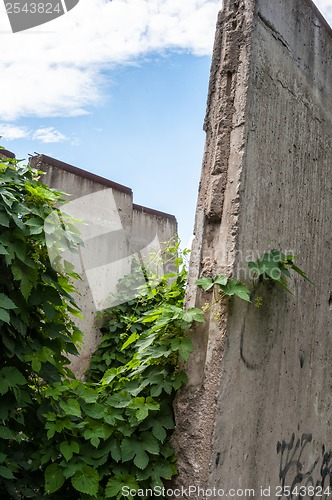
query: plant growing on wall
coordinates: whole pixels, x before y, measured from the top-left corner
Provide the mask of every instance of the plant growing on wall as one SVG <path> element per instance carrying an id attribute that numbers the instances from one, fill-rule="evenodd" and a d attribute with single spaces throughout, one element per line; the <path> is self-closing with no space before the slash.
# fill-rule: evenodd
<path id="1" fill-rule="evenodd" d="M 233 279 L 230 279 L 223 275 L 218 275 L 214 278 L 208 277 L 203 277 L 196 281 L 196 284 L 203 288 L 206 291 L 213 290 L 215 294 L 215 300 L 217 301 L 221 300 L 226 296 L 230 297 L 235 295 L 246 301 L 250 301 L 250 292 L 247 286 L 240 282 Z M 216 289 L 219 290 L 219 294 L 216 294 Z"/>
<path id="2" fill-rule="evenodd" d="M 287 286 L 287 278 L 291 278 L 290 270 L 295 272 L 311 283 L 305 272 L 295 265 L 294 261 L 298 257 L 291 255 L 286 255 L 278 250 L 274 249 L 270 252 L 266 252 L 255 262 L 252 261 L 248 263 L 248 267 L 254 274 L 254 280 L 261 282 L 265 280 L 271 283 L 276 283 L 282 287 L 287 291 L 291 293 Z"/>
<path id="3" fill-rule="evenodd" d="M 185 263 L 186 251 L 180 254 L 178 243 L 170 244 L 164 255 L 180 269 L 159 278 L 153 271 L 160 256 L 153 256 L 154 266 L 145 265 L 146 283 L 141 284 L 141 263 L 134 263 L 132 273 L 118 283 L 118 291 L 124 298 L 136 290 L 135 298 L 103 313 L 104 322 L 102 342 L 93 356 L 85 381 L 76 380 L 67 367 L 66 353 L 76 354 L 81 335 L 71 318 L 80 313 L 72 297 L 74 290 L 73 280 L 79 278 L 65 262 L 62 272 L 56 272 L 50 264 L 44 234 L 54 230 L 45 220 L 61 201 L 62 194 L 40 183 L 40 172 L 8 158 L 0 163 L 0 473 L 0 496 L 5 499 L 96 499 L 133 497 L 138 493 L 143 499 L 147 488 L 162 487 L 164 481 L 176 474 L 175 456 L 169 441 L 174 425 L 172 404 L 175 393 L 186 381 L 186 375 L 180 370 L 179 361 L 188 359 L 192 345 L 187 333 L 194 322 L 204 322 L 203 312 L 195 307 L 185 311 L 183 305 L 187 273 Z M 286 281 L 292 270 L 309 280 L 304 272 L 294 264 L 295 257 L 273 250 L 249 265 L 256 283 L 270 281 L 275 282 L 287 290 Z M 235 295 L 250 302 L 250 289 L 241 282 L 220 275 L 215 277 L 203 277 L 196 283 L 206 291 L 213 291 L 216 302 Z M 80 241 L 77 230 L 66 221 L 67 248 Z"/>
<path id="4" fill-rule="evenodd" d="M 60 201 L 62 194 L 42 184 L 38 179 L 41 173 L 12 159 L 4 159 L 0 163 L 0 370 L 0 498 L 20 498 L 33 496 L 32 475 L 37 485 L 43 483 L 42 471 L 32 469 L 31 456 L 45 437 L 40 423 L 39 412 L 46 386 L 71 375 L 67 367 L 66 353 L 76 354 L 76 344 L 82 338 L 80 333 L 68 314 L 80 314 L 71 295 L 74 290 L 70 276 L 66 273 L 58 274 L 51 268 L 45 243 L 44 220 Z"/>
<path id="5" fill-rule="evenodd" d="M 180 271 L 167 274 L 155 281 L 153 274 L 146 268 L 147 285 L 139 285 L 142 276 L 137 267 L 119 283 L 117 296 L 122 293 L 124 297 L 136 287 L 137 297 L 104 313 L 103 339 L 92 359 L 86 382 L 68 381 L 54 386 L 47 391 L 47 396 L 51 398 L 49 410 L 45 415 L 48 441 L 47 456 L 51 459 L 45 470 L 46 492 L 68 498 L 122 498 L 126 487 L 139 492 L 144 499 L 143 489 L 163 486 L 163 481 L 172 477 L 176 472 L 174 453 L 169 441 L 174 424 L 172 408 L 172 402 L 176 392 L 187 379 L 179 367 L 179 359 L 187 360 L 193 347 L 186 334 L 194 321 L 204 322 L 202 310 L 194 308 L 184 311 L 183 303 L 187 270 L 182 266 Z M 166 251 L 178 265 L 183 265 L 183 258 L 178 256 L 178 243 Z M 40 462 L 45 452 L 44 447 L 36 459 Z"/>
<path id="6" fill-rule="evenodd" d="M 71 280 L 79 278 L 67 265 L 62 272 L 57 272 L 50 266 L 44 232 L 55 230 L 45 220 L 61 199 L 62 194 L 40 183 L 40 173 L 13 160 L 4 160 L 0 165 L 0 357 L 0 494 L 3 499 L 98 499 L 123 497 L 123 487 L 137 490 L 161 485 L 176 473 L 175 458 L 169 439 L 174 426 L 172 403 L 175 393 L 187 379 L 179 367 L 179 359 L 187 360 L 192 346 L 186 334 L 194 321 L 204 321 L 202 311 L 195 308 L 183 311 L 183 303 L 186 278 L 185 255 L 179 255 L 178 243 L 168 247 L 166 254 L 181 269 L 157 279 L 148 265 L 145 270 L 147 284 L 141 285 L 141 273 L 135 270 L 118 284 L 120 293 L 137 288 L 136 298 L 104 313 L 103 339 L 92 360 L 86 381 L 77 381 L 67 367 L 66 353 L 76 354 L 81 335 L 70 316 L 80 314 L 71 295 L 75 290 Z M 79 240 L 76 230 L 66 223 L 67 247 Z"/>
<path id="7" fill-rule="evenodd" d="M 278 284 L 288 292 L 292 293 L 287 286 L 287 278 L 291 278 L 290 270 L 292 270 L 309 282 L 312 283 L 304 271 L 294 264 L 294 260 L 298 257 L 291 255 L 286 255 L 279 250 L 273 249 L 272 251 L 264 253 L 256 262 L 251 261 L 247 264 L 249 269 L 253 274 L 253 289 L 256 288 L 258 283 Z M 231 296 L 235 295 L 245 301 L 250 302 L 250 296 L 252 291 L 245 284 L 222 275 L 218 275 L 214 277 L 204 276 L 197 280 L 195 283 L 206 291 L 213 290 L 214 296 L 214 303 L 218 302 L 227 296 Z M 262 302 L 262 297 L 256 297 L 256 306 L 259 308 Z M 207 303 L 202 309 L 208 310 L 212 305 Z"/>

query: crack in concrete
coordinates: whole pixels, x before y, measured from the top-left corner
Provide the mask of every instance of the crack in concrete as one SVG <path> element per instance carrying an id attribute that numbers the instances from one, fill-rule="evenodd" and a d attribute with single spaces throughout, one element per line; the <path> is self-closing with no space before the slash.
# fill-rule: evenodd
<path id="1" fill-rule="evenodd" d="M 258 13 L 258 17 L 267 28 L 272 32 L 272 36 L 282 44 L 288 51 L 289 52 L 291 52 L 289 46 L 289 45 L 279 32 L 277 30 L 275 26 L 269 21 L 259 12 Z"/>

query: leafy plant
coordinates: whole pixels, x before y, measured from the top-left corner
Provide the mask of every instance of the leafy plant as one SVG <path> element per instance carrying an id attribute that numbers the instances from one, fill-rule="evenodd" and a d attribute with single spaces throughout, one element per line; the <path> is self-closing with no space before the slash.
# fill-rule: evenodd
<path id="1" fill-rule="evenodd" d="M 65 272 L 58 274 L 52 268 L 49 261 L 45 238 L 44 219 L 55 209 L 55 204 L 61 202 L 62 193 L 50 189 L 39 181 L 41 173 L 12 159 L 3 159 L 0 164 L 0 364 L 0 498 L 26 498 L 34 496 L 33 483 L 37 488 L 43 481 L 42 472 L 37 469 L 33 470 L 30 458 L 45 437 L 39 416 L 40 406 L 44 398 L 45 387 L 72 375 L 67 366 L 66 353 L 76 354 L 81 335 L 68 313 L 80 314 L 70 292 L 75 291 L 70 275 Z"/>
<path id="2" fill-rule="evenodd" d="M 10 159 L 0 162 L 0 436 L 0 498 L 20 500 L 24 498 L 78 500 L 114 498 L 121 500 L 124 486 L 134 491 L 161 486 L 176 473 L 175 458 L 170 439 L 174 424 L 172 404 L 176 391 L 187 381 L 178 361 L 188 359 L 193 346 L 187 334 L 193 322 L 204 322 L 203 311 L 197 308 L 183 309 L 187 273 L 185 262 L 187 251 L 180 253 L 178 242 L 170 244 L 163 255 L 154 255 L 150 266 L 146 265 L 143 285 L 140 263 L 134 263 L 132 273 L 118 283 L 118 294 L 124 298 L 136 291 L 135 298 L 103 313 L 104 324 L 102 341 L 93 356 L 85 381 L 76 380 L 68 368 L 66 354 L 76 354 L 81 335 L 71 317 L 80 313 L 71 295 L 75 290 L 73 282 L 78 277 L 68 263 L 54 270 L 49 259 L 46 237 L 55 230 L 49 215 L 54 212 L 61 223 L 62 214 L 56 207 L 61 202 L 63 194 L 39 182 L 41 173 Z M 273 280 L 287 289 L 285 282 L 291 269 L 308 280 L 307 276 L 293 262 L 295 258 L 274 250 L 248 265 L 257 280 Z M 206 291 L 213 291 L 216 302 L 233 295 L 250 302 L 250 289 L 240 282 L 219 274 L 216 278 L 203 277 L 196 283 Z M 53 244 L 73 248 L 79 239 L 76 227 L 65 220 L 65 240 L 49 239 Z M 160 278 L 153 269 L 180 266 Z"/>
<path id="3" fill-rule="evenodd" d="M 187 379 L 180 369 L 179 359 L 187 360 L 192 347 L 187 333 L 193 321 L 204 321 L 202 312 L 195 308 L 184 311 L 183 304 L 187 271 L 184 262 L 186 252 L 181 256 L 176 242 L 166 249 L 166 262 L 157 255 L 153 256 L 153 265 L 145 269 L 146 282 L 142 285 L 141 270 L 134 266 L 133 272 L 118 284 L 119 292 L 128 297 L 128 290 L 137 292 L 134 299 L 104 313 L 103 339 L 93 358 L 85 381 L 76 380 L 67 367 L 66 353 L 76 354 L 81 335 L 70 316 L 80 314 L 71 296 L 75 289 L 72 282 L 77 276 L 68 264 L 64 263 L 63 269 L 57 272 L 51 266 L 45 237 L 54 230 L 50 217 L 62 195 L 39 182 L 41 173 L 13 160 L 4 160 L 0 167 L 0 340 L 1 344 L 0 395 L 0 492 L 2 499 L 90 499 L 121 498 L 123 485 L 135 489 L 160 485 L 176 473 L 175 458 L 169 439 L 174 425 L 172 402 L 176 392 Z M 77 231 L 66 222 L 66 242 L 54 239 L 54 243 L 69 248 L 78 241 Z M 161 265 L 175 264 L 181 268 L 160 278 L 153 273 L 159 258 Z M 55 219 L 62 220 L 60 210 Z"/>
<path id="4" fill-rule="evenodd" d="M 230 279 L 223 275 L 218 275 L 214 278 L 208 277 L 203 277 L 197 280 L 196 283 L 197 285 L 202 287 L 206 291 L 211 289 L 215 289 L 215 285 L 217 285 L 221 293 L 216 300 L 220 300 L 227 296 L 231 296 L 236 295 L 243 300 L 250 302 L 250 291 L 246 285 L 240 282 L 233 279 Z"/>
<path id="5" fill-rule="evenodd" d="M 175 393 L 186 380 L 186 376 L 179 368 L 179 359 L 187 360 L 193 346 L 186 335 L 193 321 L 204 322 L 202 310 L 194 308 L 184 311 L 183 304 L 187 269 L 165 275 L 160 279 L 146 268 L 147 284 L 141 285 L 141 274 L 137 266 L 118 285 L 118 295 L 137 288 L 136 298 L 105 312 L 102 342 L 92 358 L 86 382 L 66 380 L 49 388 L 46 393 L 49 400 L 49 408 L 45 414 L 48 442 L 47 449 L 43 446 L 34 459 L 39 463 L 49 457 L 45 473 L 46 491 L 67 498 L 122 498 L 122 487 L 127 486 L 135 490 L 163 485 L 163 481 L 172 477 L 176 472 L 174 453 L 169 440 L 174 425 L 172 403 Z M 182 264 L 182 258 L 178 256 L 178 245 L 171 247 L 178 264 Z"/>
<path id="6" fill-rule="evenodd" d="M 248 267 L 253 273 L 254 277 L 254 281 L 262 282 L 266 280 L 273 283 L 277 283 L 290 293 L 286 283 L 286 279 L 291 277 L 290 270 L 294 271 L 311 283 L 312 283 L 304 271 L 294 264 L 294 260 L 298 257 L 291 255 L 286 255 L 275 249 L 270 252 L 266 252 L 255 262 L 252 261 L 248 263 Z M 214 303 L 218 302 L 226 296 L 236 295 L 243 300 L 250 302 L 250 298 L 251 290 L 244 284 L 233 279 L 228 278 L 223 275 L 218 275 L 213 278 L 209 276 L 204 276 L 197 280 L 196 284 L 201 287 L 206 291 L 214 290 Z M 263 298 L 257 295 L 255 302 L 256 307 L 261 307 Z M 209 310 L 212 304 L 206 303 L 203 307 L 203 311 Z M 216 285 L 219 291 L 216 295 Z"/>
<path id="7" fill-rule="evenodd" d="M 276 283 L 283 287 L 287 291 L 291 293 L 286 284 L 286 280 L 291 277 L 290 270 L 292 270 L 297 273 L 310 283 L 312 283 L 304 271 L 302 271 L 299 267 L 295 265 L 294 260 L 298 257 L 291 255 L 286 255 L 275 249 L 270 252 L 265 253 L 255 262 L 249 262 L 248 265 L 249 269 L 254 273 L 254 278 L 261 280 L 266 279 Z"/>

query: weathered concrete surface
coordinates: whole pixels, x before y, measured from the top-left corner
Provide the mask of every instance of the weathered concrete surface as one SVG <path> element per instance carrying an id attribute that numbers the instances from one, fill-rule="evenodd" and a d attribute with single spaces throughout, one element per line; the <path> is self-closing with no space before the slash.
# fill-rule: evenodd
<path id="1" fill-rule="evenodd" d="M 176 484 L 224 489 L 253 488 L 256 498 L 263 498 L 260 487 L 271 487 L 269 496 L 278 497 L 277 486 L 330 484 L 332 478 L 332 435 L 332 338 L 331 317 L 332 265 L 331 256 L 332 202 L 332 32 L 310 0 L 226 0 L 218 21 L 205 125 L 207 137 L 198 203 L 189 283 L 188 304 L 201 306 L 212 298 L 197 289 L 194 282 L 200 275 L 224 273 L 249 282 L 246 261 L 255 259 L 265 251 L 277 248 L 299 256 L 299 265 L 306 270 L 314 282 L 313 287 L 297 277 L 291 286 L 294 296 L 277 289 L 259 291 L 265 300 L 260 310 L 237 299 L 221 306 L 214 306 L 206 325 L 195 330 L 192 334 L 196 349 L 188 364 L 189 384 L 181 393 L 175 406 L 177 425 L 174 441 L 179 458 L 179 477 Z"/>
<path id="2" fill-rule="evenodd" d="M 100 340 L 100 332 L 101 320 L 96 317 L 96 312 L 117 304 L 110 299 L 115 292 L 118 280 L 131 271 L 131 263 L 133 255 L 142 259 L 149 256 L 149 252 L 158 250 L 177 233 L 177 224 L 174 216 L 133 204 L 133 194 L 131 189 L 44 155 L 31 158 L 30 164 L 46 172 L 42 181 L 52 187 L 69 194 L 67 204 L 63 206 L 62 210 L 72 216 L 83 220 L 86 224 L 78 226 L 85 245 L 79 249 L 79 254 L 68 253 L 65 258 L 74 264 L 76 272 L 81 276 L 82 280 L 75 283 L 78 293 L 75 298 L 83 314 L 83 319 L 75 318 L 75 322 L 84 334 L 84 340 L 79 357 L 70 356 L 71 368 L 77 376 L 82 377 L 89 364 L 90 359 Z"/>

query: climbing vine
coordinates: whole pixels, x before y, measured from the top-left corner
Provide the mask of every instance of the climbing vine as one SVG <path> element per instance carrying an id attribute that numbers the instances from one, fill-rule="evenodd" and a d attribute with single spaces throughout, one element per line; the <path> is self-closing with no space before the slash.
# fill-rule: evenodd
<path id="1" fill-rule="evenodd" d="M 192 349 L 187 333 L 193 321 L 204 322 L 203 313 L 198 309 L 183 310 L 184 291 L 187 272 L 176 244 L 166 250 L 181 268 L 179 272 L 167 274 L 158 279 L 145 268 L 147 283 L 142 287 L 139 263 L 134 264 L 133 272 L 119 282 L 117 297 L 137 289 L 136 297 L 130 301 L 104 312 L 104 324 L 102 341 L 92 358 L 86 382 L 66 380 L 49 388 L 45 395 L 50 398 L 49 409 L 45 414 L 48 443 L 46 452 L 50 462 L 45 469 L 45 487 L 48 494 L 58 493 L 63 498 L 124 498 L 123 491 L 127 488 L 137 491 L 162 486 L 165 479 L 170 479 L 176 473 L 175 458 L 170 442 L 170 436 L 174 426 L 172 403 L 175 393 L 186 381 L 186 375 L 179 369 L 179 359 L 187 360 Z M 44 445 L 36 459 L 38 464 L 45 456 Z M 142 492 L 140 497 L 146 498 Z"/>
<path id="2" fill-rule="evenodd" d="M 159 277 L 154 275 L 155 265 L 144 269 L 146 283 L 142 285 L 140 263 L 134 263 L 132 273 L 118 283 L 118 294 L 136 291 L 135 298 L 103 313 L 104 325 L 102 342 L 94 355 L 84 381 L 77 380 L 68 368 L 66 354 L 76 354 L 81 335 L 71 318 L 80 313 L 72 297 L 74 282 L 78 277 L 66 263 L 62 271 L 55 271 L 50 264 L 45 237 L 56 228 L 44 222 L 55 209 L 61 221 L 62 214 L 56 207 L 61 201 L 63 194 L 49 188 L 40 181 L 41 172 L 7 158 L 0 165 L 0 361 L 0 499 L 88 499 L 123 498 L 123 487 L 136 490 L 161 486 L 176 473 L 175 456 L 169 440 L 174 425 L 172 402 L 176 392 L 186 380 L 186 375 L 180 370 L 179 359 L 187 360 L 192 346 L 187 334 L 192 322 L 204 322 L 202 310 L 194 308 L 184 311 L 183 304 L 187 271 L 185 264 L 186 252 L 180 255 L 178 242 L 168 246 L 164 255 L 175 264 L 175 271 Z M 76 229 L 65 221 L 66 246 L 74 248 L 79 239 Z M 154 262 L 158 259 L 164 260 L 162 256 L 153 256 Z"/>
<path id="3" fill-rule="evenodd" d="M 50 385 L 59 383 L 62 378 L 72 376 L 67 367 L 66 353 L 76 354 L 81 335 L 69 314 L 80 314 L 71 295 L 75 289 L 71 281 L 77 275 L 65 273 L 55 273 L 50 264 L 45 241 L 44 220 L 61 200 L 61 193 L 50 189 L 39 181 L 41 173 L 12 159 L 7 159 L 0 162 L 0 370 L 0 498 L 32 498 L 34 493 L 32 484 L 40 484 L 43 480 L 41 469 L 32 467 L 31 457 L 44 439 L 40 412 L 44 399 L 45 389 Z M 72 246 L 71 239 L 68 231 L 68 247 Z"/>
<path id="4" fill-rule="evenodd" d="M 63 217 L 58 207 L 64 195 L 44 185 L 40 180 L 41 173 L 10 158 L 0 162 L 0 432 L 0 499 L 76 500 L 133 498 L 128 491 L 137 492 L 145 499 L 144 491 L 160 486 L 176 474 L 176 462 L 170 438 L 174 425 L 172 403 L 177 390 L 186 382 L 186 376 L 180 367 L 180 361 L 188 359 L 193 346 L 187 334 L 193 322 L 204 322 L 203 311 L 196 308 L 185 310 L 183 306 L 187 273 L 185 262 L 188 251 L 180 252 L 178 242 L 170 244 L 161 255 L 154 255 L 152 267 L 147 263 L 144 269 L 145 283 L 142 284 L 141 262 L 134 262 L 132 272 L 118 283 L 117 297 L 128 297 L 128 290 L 133 299 L 103 313 L 102 341 L 93 356 L 84 381 L 77 380 L 68 368 L 67 354 L 76 354 L 82 336 L 71 317 L 80 314 L 72 296 L 75 291 L 74 281 L 79 278 L 68 263 L 54 271 L 49 259 L 46 238 L 55 228 L 44 221 L 55 210 L 59 221 Z M 295 258 L 274 250 L 248 265 L 257 281 L 272 280 L 287 289 L 286 280 L 292 270 L 309 279 L 294 263 Z M 220 275 L 215 277 L 204 276 L 196 283 L 206 291 L 214 290 L 216 301 L 235 295 L 250 302 L 250 289 L 242 282 Z M 80 234 L 66 219 L 64 236 L 66 248 L 75 249 Z M 173 263 L 174 271 L 160 276 L 155 275 L 156 261 L 165 267 L 165 259 Z"/>
<path id="5" fill-rule="evenodd" d="M 206 292 L 213 290 L 214 298 L 213 304 L 217 303 L 227 296 L 236 296 L 245 301 L 250 302 L 252 294 L 260 284 L 266 284 L 270 285 L 277 284 L 290 293 L 292 293 L 287 286 L 287 278 L 291 278 L 290 270 L 296 272 L 307 281 L 312 283 L 304 271 L 297 266 L 294 261 L 297 257 L 293 255 L 286 255 L 279 250 L 273 249 L 272 251 L 266 252 L 259 257 L 256 262 L 252 261 L 248 262 L 248 267 L 252 274 L 252 285 L 251 289 L 245 284 L 236 280 L 228 278 L 224 275 L 208 276 L 203 276 L 195 282 Z M 261 307 L 263 298 L 260 296 L 256 296 L 255 301 L 256 307 Z M 211 308 L 211 303 L 206 303 L 202 310 L 207 310 Z"/>

